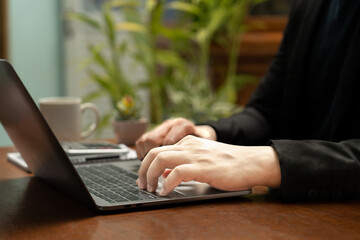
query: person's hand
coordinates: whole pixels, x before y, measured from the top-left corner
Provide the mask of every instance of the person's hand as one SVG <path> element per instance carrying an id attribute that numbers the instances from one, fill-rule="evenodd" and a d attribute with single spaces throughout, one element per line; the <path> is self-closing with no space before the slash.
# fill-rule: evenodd
<path id="1" fill-rule="evenodd" d="M 190 121 L 181 117 L 176 119 L 171 119 L 166 121 L 162 124 L 153 130 L 144 134 L 137 140 L 136 145 L 136 151 L 139 159 L 143 159 L 150 150 L 156 147 L 175 144 L 184 137 L 188 135 L 192 135 L 207 139 L 216 140 L 216 135 L 215 131 L 212 127 L 208 126 L 196 126 Z"/>
<path id="2" fill-rule="evenodd" d="M 139 188 L 146 189 L 151 192 L 157 191 L 158 179 L 162 174 L 165 178 L 163 186 L 159 193 L 164 196 L 172 192 L 174 188 L 183 182 L 194 180 L 200 182 L 206 183 L 220 190 L 231 191 L 244 190 L 259 185 L 267 186 L 276 188 L 280 186 L 281 178 L 279 162 L 277 155 L 272 147 L 248 147 L 225 144 L 192 136 L 187 136 L 174 145 L 164 146 L 152 149 L 143 160 L 138 173 L 139 177 L 137 181 Z"/>

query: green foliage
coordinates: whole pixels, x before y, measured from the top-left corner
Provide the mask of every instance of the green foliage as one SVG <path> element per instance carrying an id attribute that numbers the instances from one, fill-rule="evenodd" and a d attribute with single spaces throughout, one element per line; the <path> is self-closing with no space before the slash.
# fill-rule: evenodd
<path id="1" fill-rule="evenodd" d="M 120 40 L 117 31 L 117 27 L 112 10 L 112 5 L 108 3 L 103 5 L 100 20 L 94 19 L 84 14 L 78 13 L 69 13 L 67 17 L 81 22 L 98 32 L 104 39 L 104 41 L 98 44 L 94 44 L 88 43 L 87 50 L 88 48 L 89 57 L 83 61 L 89 81 L 96 83 L 98 87 L 95 91 L 89 93 L 84 99 L 84 101 L 90 101 L 102 96 L 106 96 L 110 98 L 112 105 L 112 112 L 104 115 L 102 124 L 107 125 L 114 111 L 117 118 L 139 118 L 141 109 L 137 109 L 138 113 L 127 116 L 117 108 L 118 101 L 121 101 L 124 96 L 129 96 L 137 101 L 139 101 L 137 94 L 138 87 L 125 77 L 125 75 L 121 67 L 122 63 L 129 53 L 127 46 L 127 42 Z M 122 28 L 130 29 L 135 27 L 130 24 L 130 26 L 123 24 Z M 127 3 L 124 2 L 124 6 L 128 4 L 131 5 L 131 1 L 127 1 Z"/>
<path id="2" fill-rule="evenodd" d="M 146 88 L 149 92 L 148 107 L 150 111 L 150 123 L 160 124 L 165 118 L 176 116 L 182 116 L 198 122 L 215 119 L 229 115 L 240 109 L 237 105 L 237 92 L 240 87 L 254 78 L 250 76 L 237 76 L 236 71 L 236 63 L 240 47 L 240 39 L 242 34 L 248 30 L 245 19 L 250 8 L 263 0 L 178 0 L 169 2 L 158 0 L 115 0 L 104 4 L 102 15 L 102 23 L 81 14 L 72 14 L 72 18 L 80 20 L 100 33 L 107 39 L 106 44 L 96 45 L 90 45 L 88 49 L 91 56 L 89 64 L 95 64 L 102 70 L 101 74 L 92 70 L 88 70 L 89 77 L 98 84 L 99 89 L 87 96 L 91 98 L 106 94 L 110 96 L 115 110 L 120 99 L 126 95 L 133 97 L 137 102 L 137 87 Z M 214 42 L 220 45 L 227 51 L 228 61 L 228 69 L 222 86 L 215 90 L 210 86 L 209 67 L 211 55 L 211 46 Z M 143 68 L 146 76 L 139 86 L 135 86 L 128 81 L 121 70 L 122 60 L 125 55 L 129 56 Z M 172 11 L 176 17 L 171 23 L 164 22 L 164 15 L 165 11 Z M 127 33 L 130 40 L 122 41 L 117 38 L 117 32 Z M 121 21 L 114 21 L 116 13 L 120 15 Z M 111 54 L 110 58 L 106 58 L 105 51 Z"/>
<path id="3" fill-rule="evenodd" d="M 123 120 L 140 119 L 140 106 L 139 102 L 134 100 L 131 96 L 124 96 L 116 105 L 116 109 L 118 112 L 119 113 L 117 117 L 119 120 Z"/>
<path id="4" fill-rule="evenodd" d="M 167 38 L 170 41 L 174 51 L 182 54 L 182 58 L 186 60 L 186 67 L 184 72 L 183 65 L 176 67 L 171 71 L 174 75 L 172 83 L 168 88 L 169 97 L 171 104 L 172 114 L 179 113 L 184 116 L 198 122 L 215 119 L 229 115 L 239 110 L 237 104 L 237 92 L 239 88 L 249 82 L 255 79 L 251 76 L 240 76 L 236 74 L 237 60 L 240 49 L 240 39 L 243 33 L 247 31 L 248 27 L 245 23 L 245 19 L 250 8 L 261 1 L 257 0 L 218 0 L 214 1 L 204 0 L 180 0 L 172 2 L 165 7 L 180 12 L 180 18 L 170 29 L 170 31 L 177 31 L 181 28 L 182 36 L 168 34 Z M 208 73 L 211 55 L 211 44 L 218 43 L 224 48 L 227 53 L 228 59 L 228 69 L 222 86 L 215 90 L 210 87 L 209 73 Z"/>

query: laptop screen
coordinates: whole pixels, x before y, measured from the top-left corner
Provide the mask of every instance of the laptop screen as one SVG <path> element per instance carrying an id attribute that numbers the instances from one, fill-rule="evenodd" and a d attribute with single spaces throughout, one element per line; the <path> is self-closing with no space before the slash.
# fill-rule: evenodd
<path id="1" fill-rule="evenodd" d="M 79 198 L 84 202 L 92 205 L 89 195 L 74 168 L 63 149 L 48 125 L 34 102 L 11 65 L 6 60 L 0 60 L 0 121 L 17 149 L 19 151 L 31 170 L 35 175 L 61 190 L 66 192 L 72 196 Z"/>

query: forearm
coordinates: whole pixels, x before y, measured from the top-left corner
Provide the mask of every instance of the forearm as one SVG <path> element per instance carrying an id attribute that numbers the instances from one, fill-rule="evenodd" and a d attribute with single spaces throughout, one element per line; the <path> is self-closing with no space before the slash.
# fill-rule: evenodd
<path id="1" fill-rule="evenodd" d="M 217 135 L 215 131 L 211 126 L 207 125 L 199 125 L 194 128 L 196 128 L 195 132 L 195 136 L 197 136 L 206 139 L 216 141 L 217 139 Z"/>
<path id="2" fill-rule="evenodd" d="M 267 146 L 241 147 L 238 148 L 244 148 L 248 149 L 248 155 L 244 154 L 243 149 L 241 153 L 248 158 L 247 162 L 248 166 L 249 166 L 255 169 L 251 171 L 254 174 L 250 177 L 253 179 L 252 183 L 250 187 L 257 186 L 265 186 L 278 189 L 281 185 L 281 173 L 279 161 L 276 151 L 271 147 Z M 247 168 L 242 166 L 239 168 Z M 244 156 L 240 156 L 241 158 Z"/>

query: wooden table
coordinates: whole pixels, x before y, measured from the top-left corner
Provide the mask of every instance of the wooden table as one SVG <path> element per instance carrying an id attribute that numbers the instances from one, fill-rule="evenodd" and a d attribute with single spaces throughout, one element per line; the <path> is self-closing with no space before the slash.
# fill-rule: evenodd
<path id="1" fill-rule="evenodd" d="M 105 215 L 97 215 L 92 211 L 50 187 L 45 183 L 24 172 L 11 164 L 6 159 L 6 153 L 13 148 L 0 148 L 0 239 L 94 239 L 288 239 L 360 239 L 360 201 L 293 203 L 283 203 L 269 194 L 262 187 L 254 188 L 254 196 L 207 201 L 199 203 L 184 204 L 158 208 L 153 208 L 139 211 L 121 212 Z"/>

